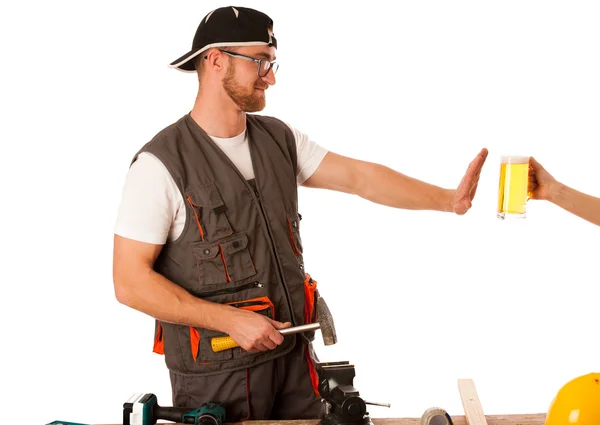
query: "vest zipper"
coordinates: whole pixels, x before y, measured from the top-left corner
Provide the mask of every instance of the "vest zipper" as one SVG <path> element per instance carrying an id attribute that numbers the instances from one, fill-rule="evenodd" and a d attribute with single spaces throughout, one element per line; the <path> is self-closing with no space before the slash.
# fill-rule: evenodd
<path id="1" fill-rule="evenodd" d="M 264 287 L 264 284 L 262 284 L 257 281 L 252 282 L 248 283 L 236 287 L 230 288 L 217 289 L 212 291 L 207 291 L 198 293 L 194 293 L 195 296 L 200 297 L 210 297 L 220 295 L 230 294 L 238 292 L 246 289 L 259 288 Z"/>
<path id="2" fill-rule="evenodd" d="M 274 260 L 276 264 L 280 279 L 288 305 L 289 310 L 291 314 L 291 323 L 293 327 L 297 325 L 295 318 L 294 310 L 291 302 L 291 298 L 284 278 L 284 274 L 282 270 L 280 262 L 274 247 L 274 243 L 272 233 L 270 227 L 268 223 L 267 217 L 263 207 L 260 194 L 257 189 L 254 193 L 261 211 L 262 215 L 267 231 L 271 243 L 270 244 Z M 258 181 L 255 173 L 255 180 L 258 186 Z"/>
<path id="3" fill-rule="evenodd" d="M 262 218 L 267 230 L 272 254 L 274 259 L 279 276 L 284 292 L 290 313 L 292 327 L 297 325 L 295 318 L 294 311 L 289 292 L 284 278 L 284 274 L 274 246 L 274 242 L 271 230 L 269 226 L 266 214 L 263 207 L 260 194 L 258 190 L 258 175 L 255 168 L 256 163 L 252 146 L 252 143 L 249 139 L 249 148 L 254 175 L 257 189 L 255 190 L 242 174 L 237 167 L 215 142 L 205 133 L 205 138 L 216 150 L 220 154 L 224 160 L 230 164 L 232 168 L 238 175 L 242 181 L 254 196 L 260 208 L 262 214 Z M 250 127 L 247 119 L 247 127 L 248 137 L 250 138 Z"/>

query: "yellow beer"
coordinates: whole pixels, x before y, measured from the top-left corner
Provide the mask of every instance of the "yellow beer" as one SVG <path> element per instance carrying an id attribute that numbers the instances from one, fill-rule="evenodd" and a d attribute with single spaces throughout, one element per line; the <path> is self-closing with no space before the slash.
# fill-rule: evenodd
<path id="1" fill-rule="evenodd" d="M 501 219 L 512 217 L 525 218 L 526 212 L 526 205 L 528 198 L 528 183 L 529 157 L 525 156 L 503 156 L 501 159 L 499 189 L 498 192 L 498 204 L 497 217 Z"/>

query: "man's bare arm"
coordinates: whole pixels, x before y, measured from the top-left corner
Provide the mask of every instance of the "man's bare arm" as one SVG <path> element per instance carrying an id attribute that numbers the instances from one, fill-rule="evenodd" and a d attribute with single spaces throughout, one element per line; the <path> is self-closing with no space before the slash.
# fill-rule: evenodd
<path id="1" fill-rule="evenodd" d="M 116 298 L 119 302 L 132 308 L 145 313 L 161 321 L 165 322 L 212 329 L 225 332 L 227 328 L 225 317 L 232 312 L 234 308 L 202 300 L 193 296 L 188 292 L 153 270 L 153 265 L 161 250 L 163 245 L 149 244 L 122 237 L 115 234 L 114 239 L 113 268 L 113 279 Z"/>
<path id="2" fill-rule="evenodd" d="M 215 330 L 228 334 L 244 349 L 251 352 L 267 351 L 274 348 L 283 342 L 283 336 L 276 330 L 291 326 L 290 322 L 282 323 L 253 312 L 203 300 L 194 296 L 179 286 L 153 270 L 153 265 L 163 246 L 136 241 L 114 234 L 113 278 L 116 298 L 121 303 L 164 322 Z"/>
<path id="3" fill-rule="evenodd" d="M 408 176 L 382 165 L 346 157 L 330 152 L 325 157 L 317 170 L 303 185 L 307 187 L 329 189 L 356 195 L 376 203 L 397 208 L 416 210 L 431 210 L 464 214 L 471 206 L 471 202 L 475 194 L 480 172 L 487 156 L 487 150 L 483 149 L 470 164 L 464 177 L 457 189 L 446 189 Z"/>

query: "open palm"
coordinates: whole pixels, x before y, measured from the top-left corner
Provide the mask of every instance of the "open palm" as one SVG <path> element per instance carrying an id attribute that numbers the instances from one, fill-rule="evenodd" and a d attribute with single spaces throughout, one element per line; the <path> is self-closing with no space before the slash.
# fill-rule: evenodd
<path id="1" fill-rule="evenodd" d="M 461 215 L 465 214 L 471 207 L 477 188 L 481 170 L 484 164 L 488 154 L 488 150 L 484 148 L 481 151 L 469 165 L 467 170 L 456 190 L 453 200 L 453 209 L 456 214 Z"/>

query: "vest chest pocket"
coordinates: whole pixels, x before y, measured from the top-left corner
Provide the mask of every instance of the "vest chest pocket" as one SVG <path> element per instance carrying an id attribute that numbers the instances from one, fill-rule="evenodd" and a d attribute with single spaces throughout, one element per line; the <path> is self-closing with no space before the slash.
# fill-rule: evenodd
<path id="1" fill-rule="evenodd" d="M 202 239 L 208 241 L 213 241 L 233 235 L 233 231 L 227 216 L 227 208 L 217 188 L 213 183 L 202 187 L 195 187 L 186 192 L 186 200 L 191 210 L 193 218 L 199 230 Z"/>
<path id="2" fill-rule="evenodd" d="M 215 242 L 196 242 L 191 245 L 193 253 L 196 258 L 196 262 L 200 285 L 221 284 L 238 281 L 253 276 L 256 272 L 250 252 L 248 248 L 248 236 L 244 233 L 238 233 Z"/>

